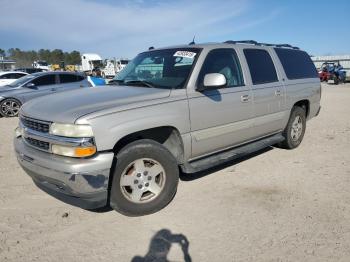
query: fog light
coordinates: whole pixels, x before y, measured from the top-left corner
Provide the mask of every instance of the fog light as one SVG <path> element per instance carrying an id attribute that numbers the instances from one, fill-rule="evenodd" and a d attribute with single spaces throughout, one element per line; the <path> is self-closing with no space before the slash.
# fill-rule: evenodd
<path id="1" fill-rule="evenodd" d="M 76 158 L 88 157 L 94 155 L 96 152 L 96 148 L 95 146 L 85 147 L 73 147 L 57 145 L 52 145 L 52 153 L 59 155 L 71 157 L 78 157 Z"/>
<path id="2" fill-rule="evenodd" d="M 18 138 L 22 136 L 23 129 L 21 127 L 17 127 L 15 130 L 15 137 Z"/>

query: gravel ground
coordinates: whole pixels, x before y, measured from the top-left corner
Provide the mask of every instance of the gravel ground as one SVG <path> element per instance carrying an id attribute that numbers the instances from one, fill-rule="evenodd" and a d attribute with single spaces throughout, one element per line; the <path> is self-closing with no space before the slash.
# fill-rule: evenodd
<path id="1" fill-rule="evenodd" d="M 154 261 L 152 257 L 166 257 L 170 261 L 237 261 L 350 261 L 350 105 L 350 84 L 338 86 L 324 86 L 320 116 L 309 121 L 303 143 L 295 150 L 290 151 L 275 148 L 267 149 L 247 158 L 192 177 L 182 177 L 176 197 L 170 205 L 156 214 L 137 218 L 125 217 L 113 211 L 91 212 L 67 205 L 53 198 L 36 188 L 29 177 L 22 171 L 15 159 L 12 143 L 13 131 L 19 119 L 0 119 L 0 261 Z"/>

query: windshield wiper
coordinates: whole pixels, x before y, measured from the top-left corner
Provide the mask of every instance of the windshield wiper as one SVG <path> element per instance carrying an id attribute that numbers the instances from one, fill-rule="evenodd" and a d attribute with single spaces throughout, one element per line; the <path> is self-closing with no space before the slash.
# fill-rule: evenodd
<path id="1" fill-rule="evenodd" d="M 141 84 L 147 87 L 154 88 L 155 88 L 157 87 L 153 84 L 147 81 L 141 80 L 131 80 L 129 81 L 128 81 L 124 83 L 125 85 L 132 84 Z"/>
<path id="2" fill-rule="evenodd" d="M 124 80 L 113 79 L 107 83 L 109 84 L 107 85 L 119 85 L 120 83 L 124 83 Z"/>

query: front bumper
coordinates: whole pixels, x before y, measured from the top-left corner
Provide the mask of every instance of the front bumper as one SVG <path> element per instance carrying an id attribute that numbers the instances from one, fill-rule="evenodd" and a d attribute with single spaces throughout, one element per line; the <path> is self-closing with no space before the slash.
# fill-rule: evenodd
<path id="1" fill-rule="evenodd" d="M 108 184 L 110 172 L 114 156 L 114 153 L 101 153 L 91 158 L 83 159 L 69 158 L 56 155 L 34 149 L 24 143 L 22 136 L 14 139 L 14 145 L 18 161 L 21 166 L 24 170 L 33 180 L 38 187 L 52 196 L 65 202 L 85 209 L 93 209 L 105 206 L 107 204 L 108 192 Z"/>

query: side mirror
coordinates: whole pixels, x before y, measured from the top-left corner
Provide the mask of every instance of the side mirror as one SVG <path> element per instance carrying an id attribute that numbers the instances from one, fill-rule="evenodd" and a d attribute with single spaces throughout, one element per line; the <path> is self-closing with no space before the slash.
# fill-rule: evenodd
<path id="1" fill-rule="evenodd" d="M 203 83 L 203 86 L 197 88 L 198 91 L 201 91 L 213 89 L 223 87 L 227 84 L 226 78 L 223 74 L 217 73 L 210 73 L 205 75 Z"/>
<path id="2" fill-rule="evenodd" d="M 25 86 L 28 88 L 36 89 L 36 87 L 34 83 L 27 83 Z"/>

